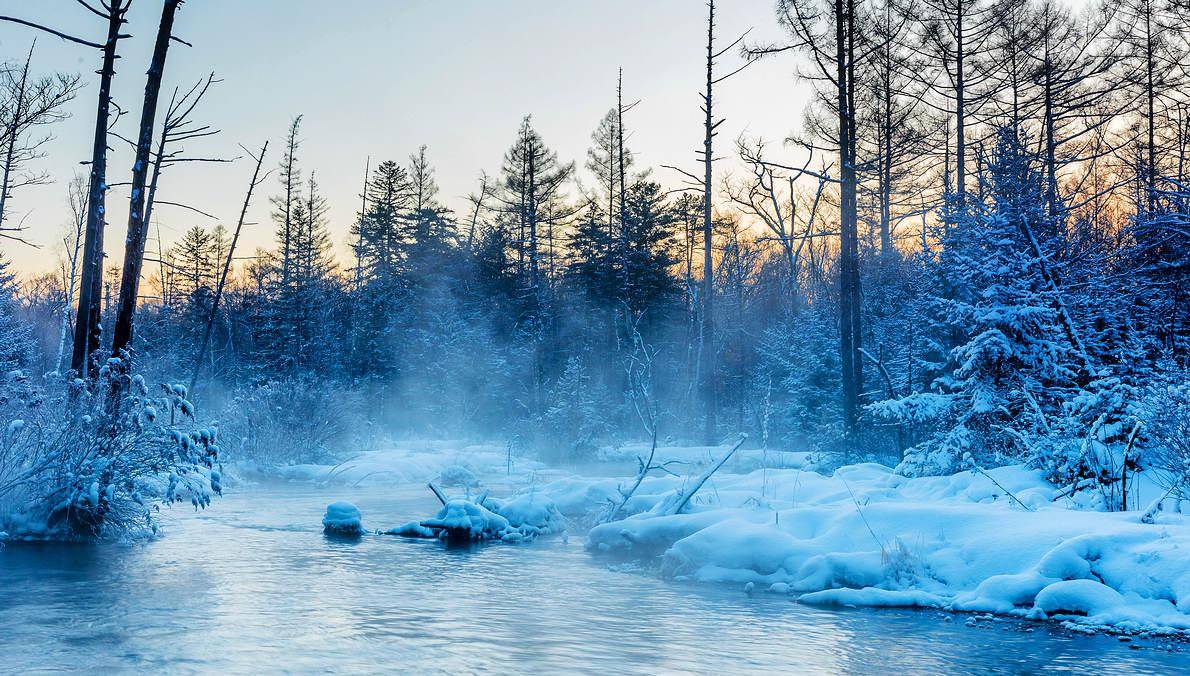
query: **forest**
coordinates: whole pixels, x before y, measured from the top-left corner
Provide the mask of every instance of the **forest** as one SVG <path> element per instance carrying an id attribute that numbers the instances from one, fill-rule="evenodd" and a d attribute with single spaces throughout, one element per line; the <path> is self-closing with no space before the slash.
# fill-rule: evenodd
<path id="1" fill-rule="evenodd" d="M 107 25 L 107 41 L 91 42 L 24 18 L 2 17 L 46 38 L 73 40 L 100 64 L 94 151 L 87 172 L 63 186 L 74 221 L 63 234 L 58 271 L 29 278 L 3 272 L 0 325 L 6 435 L 0 462 L 0 512 L 49 523 L 64 509 L 97 528 L 110 503 L 139 505 L 143 497 L 125 477 L 164 471 L 205 502 L 218 456 L 271 465 L 322 462 L 400 438 L 484 439 L 551 461 L 580 461 L 603 447 L 644 440 L 712 445 L 746 432 L 751 446 L 812 451 L 824 466 L 876 460 L 912 477 L 1026 463 L 1057 484 L 1107 487 L 1108 509 L 1127 509 L 1130 472 L 1161 473 L 1172 491 L 1190 491 L 1190 363 L 1190 10 L 1177 0 L 1115 0 L 1078 9 L 1047 0 L 780 0 L 774 15 L 786 39 L 771 44 L 717 32 L 713 2 L 707 16 L 699 100 L 706 122 L 689 139 L 696 155 L 656 168 L 638 165 L 631 143 L 650 132 L 633 126 L 632 72 L 622 72 L 584 158 L 560 158 L 533 123 L 548 110 L 525 115 L 502 157 L 474 157 L 480 171 L 466 211 L 443 207 L 431 147 L 415 147 L 409 156 L 370 160 L 348 242 L 352 257 L 337 257 L 318 174 L 345 170 L 304 162 L 302 115 L 227 170 L 245 176 L 239 222 L 211 226 L 194 204 L 196 224 L 171 243 L 151 232 L 158 175 L 177 163 L 222 161 L 182 151 L 215 131 L 203 118 L 203 97 L 215 76 L 166 98 L 176 0 L 165 1 L 137 131 L 122 137 L 109 92 L 127 1 L 79 2 Z M 42 145 L 74 96 L 97 96 L 76 73 L 40 73 L 33 53 L 9 54 L 0 85 L 3 173 L 0 225 L 7 257 L 22 256 L 24 222 L 9 215 L 27 185 L 52 180 L 37 168 Z M 788 60 L 815 95 L 783 140 L 717 135 L 721 83 L 765 58 Z M 249 252 L 236 247 L 248 204 L 269 200 L 275 245 Z M 125 252 L 103 252 L 105 199 L 131 200 Z M 114 143 L 136 148 L 131 178 L 105 160 Z M 184 434 L 153 429 L 193 415 L 203 422 Z M 745 171 L 718 170 L 728 157 Z"/>

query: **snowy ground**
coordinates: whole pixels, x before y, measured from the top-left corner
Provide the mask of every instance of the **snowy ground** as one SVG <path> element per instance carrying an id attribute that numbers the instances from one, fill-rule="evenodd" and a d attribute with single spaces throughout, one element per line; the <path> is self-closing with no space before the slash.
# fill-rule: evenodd
<path id="1" fill-rule="evenodd" d="M 1190 519 L 1170 500 L 1153 525 L 1140 523 L 1139 512 L 1107 513 L 1089 510 L 1087 496 L 1058 497 L 1060 490 L 1023 467 L 1005 467 L 983 474 L 966 472 L 947 477 L 909 479 L 875 463 L 844 467 L 828 476 L 797 467 L 806 461 L 804 454 L 747 452 L 714 475 L 681 514 L 665 515 L 665 504 L 725 448 L 660 448 L 658 458 L 683 461 L 669 467 L 680 476 L 648 477 L 611 523 L 601 523 L 630 479 L 568 475 L 524 459 L 512 459 L 515 481 L 509 482 L 507 452 L 502 446 L 419 445 L 366 453 L 337 466 L 305 465 L 283 469 L 277 476 L 291 480 L 349 485 L 438 481 L 457 489 L 493 482 L 526 486 L 517 498 L 537 507 L 558 509 L 576 527 L 591 525 L 586 547 L 594 553 L 656 562 L 662 574 L 686 580 L 737 584 L 747 591 L 789 594 L 805 604 L 864 606 L 916 606 L 1063 621 L 1070 629 L 1190 635 Z M 641 448 L 604 451 L 604 460 L 622 469 Z M 767 463 L 785 468 L 752 469 Z"/>

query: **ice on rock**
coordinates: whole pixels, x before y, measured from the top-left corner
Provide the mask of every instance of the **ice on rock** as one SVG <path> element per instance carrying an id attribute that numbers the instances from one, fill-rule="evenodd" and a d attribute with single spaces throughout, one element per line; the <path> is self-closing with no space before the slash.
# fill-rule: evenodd
<path id="1" fill-rule="evenodd" d="M 323 520 L 324 532 L 328 534 L 350 536 L 358 536 L 363 534 L 361 514 L 356 506 L 348 502 L 339 501 L 328 505 Z"/>

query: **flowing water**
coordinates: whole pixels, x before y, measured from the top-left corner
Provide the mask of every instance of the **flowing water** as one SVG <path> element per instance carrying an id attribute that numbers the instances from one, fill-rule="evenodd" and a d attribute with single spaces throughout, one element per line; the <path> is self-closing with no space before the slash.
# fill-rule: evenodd
<path id="1" fill-rule="evenodd" d="M 1035 673 L 1041 671 L 1172 674 L 1190 672 L 1190 656 L 1181 645 L 1137 638 L 1138 650 L 1109 636 L 1076 636 L 1047 625 L 1004 621 L 966 627 L 966 617 L 933 612 L 814 609 L 771 594 L 746 595 L 737 587 L 677 583 L 585 553 L 581 536 L 525 544 L 450 547 L 438 542 L 372 535 L 352 542 L 323 536 L 319 522 L 325 504 L 336 499 L 351 499 L 362 509 L 366 528 L 387 527 L 432 513 L 437 504 L 423 487 L 390 489 L 259 488 L 230 494 L 199 514 L 179 507 L 165 516 L 166 536 L 152 543 L 77 545 L 12 543 L 0 550 L 0 672 L 54 671 L 168 673 L 374 672 L 399 673 L 885 673 Z"/>

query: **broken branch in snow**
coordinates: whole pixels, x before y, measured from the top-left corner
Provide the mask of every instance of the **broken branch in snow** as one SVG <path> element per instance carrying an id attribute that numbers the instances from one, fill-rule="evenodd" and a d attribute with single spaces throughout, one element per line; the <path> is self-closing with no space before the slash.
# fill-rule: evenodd
<path id="1" fill-rule="evenodd" d="M 989 479 L 995 486 L 1001 490 L 1017 504 L 1023 509 L 1030 512 L 1035 511 L 1024 503 L 979 466 L 973 462 L 971 462 L 972 471 L 982 475 Z"/>
<path id="2" fill-rule="evenodd" d="M 748 436 L 746 433 L 741 433 L 738 441 L 720 460 L 710 467 L 702 474 L 689 491 L 688 491 L 677 500 L 672 507 L 665 511 L 667 515 L 675 515 L 680 513 L 685 507 L 693 496 L 697 493 L 710 477 L 726 463 L 742 445 L 747 440 Z"/>
<path id="3" fill-rule="evenodd" d="M 1157 512 L 1161 511 L 1163 502 L 1172 495 L 1175 491 L 1181 487 L 1184 482 L 1173 482 L 1165 493 L 1155 500 L 1146 510 L 1140 518 L 1140 522 L 1146 524 L 1154 524 Z"/>

